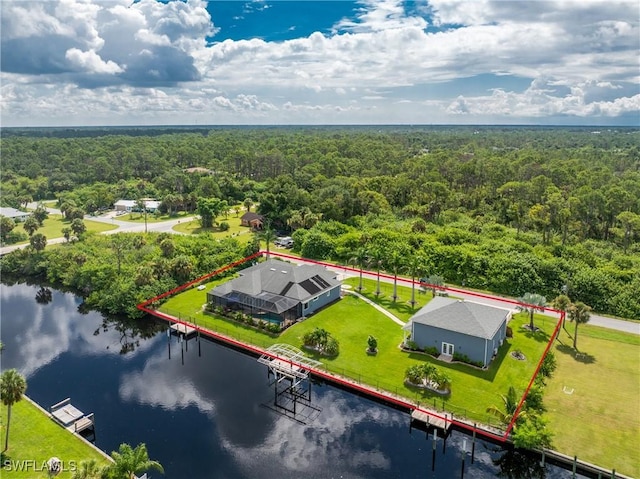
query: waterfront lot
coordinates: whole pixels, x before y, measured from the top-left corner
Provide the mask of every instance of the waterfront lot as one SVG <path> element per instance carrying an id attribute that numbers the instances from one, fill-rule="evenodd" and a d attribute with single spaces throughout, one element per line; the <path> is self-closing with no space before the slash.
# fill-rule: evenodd
<path id="1" fill-rule="evenodd" d="M 322 327 L 333 335 L 340 343 L 340 354 L 335 358 L 319 358 L 327 370 L 420 402 L 441 409 L 444 403 L 446 410 L 479 422 L 496 425 L 496 419 L 485 412 L 487 407 L 501 404 L 501 397 L 511 385 L 523 392 L 544 349 L 554 325 L 548 318 L 544 321 L 538 316 L 537 323 L 543 330 L 533 335 L 523 331 L 520 327 L 529 320 L 524 314 L 517 315 L 510 324 L 514 332 L 514 337 L 508 340 L 488 370 L 480 370 L 464 364 L 447 364 L 424 354 L 403 352 L 399 347 L 403 337 L 401 326 L 353 295 L 347 295 L 340 301 L 286 330 L 276 338 L 237 322 L 203 313 L 202 307 L 206 301 L 206 292 L 216 283 L 211 283 L 203 290 L 191 289 L 172 298 L 159 309 L 165 312 L 195 322 L 199 325 L 261 347 L 266 347 L 276 343 L 287 343 L 301 348 L 303 335 L 315 327 Z M 452 392 L 450 397 L 442 397 L 437 394 L 404 386 L 404 375 L 408 366 L 428 361 L 447 372 L 452 381 Z M 366 355 L 367 339 L 370 334 L 378 338 L 378 354 L 374 356 Z M 514 360 L 509 353 L 516 349 L 522 350 L 527 359 L 523 361 Z M 398 286 L 402 298 L 409 298 L 411 289 Z M 423 301 L 430 296 L 421 295 Z M 364 294 L 372 292 L 365 289 Z"/>
<path id="2" fill-rule="evenodd" d="M 6 466 L 1 469 L 0 477 L 17 479 L 39 477 L 47 477 L 47 473 L 41 470 L 43 464 L 52 457 L 58 457 L 63 463 L 65 469 L 69 468 L 83 460 L 95 459 L 100 466 L 108 465 L 109 461 L 94 449 L 77 437 L 57 424 L 34 405 L 25 398 L 12 406 L 12 415 L 10 427 L 9 450 L 2 455 L 3 465 L 7 460 L 16 465 L 10 469 L 15 469 L 19 463 L 29 470 L 9 470 Z M 4 441 L 7 407 L 1 404 L 0 411 L 3 425 L 2 430 L 2 443 L 4 448 Z M 66 479 L 71 478 L 73 473 L 69 470 L 65 470 L 55 477 Z M 19 461 L 28 461 L 23 463 Z"/>

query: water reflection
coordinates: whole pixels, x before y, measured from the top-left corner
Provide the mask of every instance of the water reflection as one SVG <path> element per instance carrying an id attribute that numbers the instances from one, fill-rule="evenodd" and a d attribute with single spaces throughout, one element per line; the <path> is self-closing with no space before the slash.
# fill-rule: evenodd
<path id="1" fill-rule="evenodd" d="M 273 403 L 273 390 L 268 387 L 266 369 L 250 357 L 203 339 L 199 345 L 193 338 L 188 345 L 171 336 L 171 356 L 169 360 L 166 324 L 130 322 L 104 318 L 95 312 L 79 315 L 80 300 L 74 296 L 53 290 L 51 301 L 46 304 L 34 301 L 39 288 L 23 285 L 1 288 L 2 314 L 3 368 L 15 367 L 28 377 L 30 397 L 46 407 L 69 395 L 83 410 L 96 413 L 97 445 L 107 451 L 115 450 L 121 442 L 146 443 L 151 456 L 162 462 L 169 478 L 299 478 L 303 473 L 306 478 L 437 478 L 460 477 L 462 456 L 466 458 L 465 478 L 494 478 L 502 471 L 505 477 L 537 477 L 535 467 L 514 453 L 499 451 L 496 446 L 478 441 L 475 451 L 475 464 L 470 464 L 470 438 L 454 430 L 443 449 L 443 439 L 437 439 L 436 464 L 432 471 L 432 438 L 419 431 L 409 434 L 408 415 L 325 385 L 313 385 L 312 404 L 322 412 L 306 425 L 280 415 L 262 405 Z M 568 472 L 553 469 L 547 478 L 570 477 Z"/>

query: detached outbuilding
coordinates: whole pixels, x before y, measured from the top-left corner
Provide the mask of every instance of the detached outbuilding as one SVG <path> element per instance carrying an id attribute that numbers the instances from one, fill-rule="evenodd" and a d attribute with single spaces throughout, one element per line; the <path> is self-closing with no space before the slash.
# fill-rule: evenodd
<path id="1" fill-rule="evenodd" d="M 511 310 L 474 302 L 442 297 L 435 297 L 415 314 L 403 328 L 405 332 L 410 332 L 412 341 L 416 343 L 422 349 L 434 347 L 444 356 L 453 356 L 455 352 L 466 356 L 473 361 L 481 363 L 486 367 L 497 353 L 506 336 L 507 323 L 511 318 L 512 314 Z"/>
<path id="2" fill-rule="evenodd" d="M 264 222 L 264 218 L 262 215 L 252 212 L 247 212 L 240 218 L 242 226 L 252 227 L 255 230 L 259 230 L 263 229 Z"/>

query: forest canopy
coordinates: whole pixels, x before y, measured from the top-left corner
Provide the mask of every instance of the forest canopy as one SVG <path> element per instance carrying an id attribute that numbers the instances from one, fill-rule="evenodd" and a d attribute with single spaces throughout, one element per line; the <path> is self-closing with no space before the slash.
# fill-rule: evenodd
<path id="1" fill-rule="evenodd" d="M 634 127 L 605 130 L 595 128 L 473 127 L 294 128 L 224 128 L 184 132 L 150 131 L 148 135 L 123 130 L 102 136 L 74 135 L 72 130 L 64 137 L 2 130 L 2 206 L 24 207 L 29 201 L 56 199 L 61 207 L 89 212 L 110 208 L 117 199 L 157 198 L 165 212 L 197 211 L 199 203 L 215 198 L 230 205 L 255 205 L 274 228 L 291 232 L 302 255 L 348 262 L 359 248 L 366 248 L 368 256 L 387 256 L 381 267 L 389 271 L 391 251 L 399 252 L 404 258 L 421 257 L 424 274 L 438 274 L 448 282 L 518 296 L 530 291 L 553 298 L 562 291 L 600 311 L 640 319 L 640 131 Z"/>

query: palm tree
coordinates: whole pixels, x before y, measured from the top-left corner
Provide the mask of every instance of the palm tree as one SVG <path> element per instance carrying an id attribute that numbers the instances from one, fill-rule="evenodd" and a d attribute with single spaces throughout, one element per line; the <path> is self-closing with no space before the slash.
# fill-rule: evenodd
<path id="1" fill-rule="evenodd" d="M 423 256 L 419 254 L 415 254 L 409 257 L 407 265 L 408 270 L 411 274 L 412 282 L 412 290 L 410 303 L 412 308 L 414 308 L 416 303 L 415 298 L 415 283 L 416 277 L 419 277 L 423 267 L 425 260 Z"/>
<path id="2" fill-rule="evenodd" d="M 564 313 L 563 318 L 562 327 L 565 328 L 566 313 L 571 305 L 571 299 L 566 295 L 563 294 L 556 297 L 552 302 L 552 307 Z"/>
<path id="3" fill-rule="evenodd" d="M 431 287 L 433 297 L 437 296 L 436 295 L 436 289 L 444 287 L 444 280 L 441 276 L 437 275 L 431 275 L 426 279 L 426 283 Z"/>
<path id="4" fill-rule="evenodd" d="M 541 295 L 533 293 L 526 293 L 520 298 L 518 300 L 521 304 L 517 307 L 523 311 L 528 311 L 530 316 L 529 328 L 531 331 L 535 331 L 535 327 L 533 319 L 535 311 L 543 311 L 547 303 L 547 301 L 545 297 Z"/>
<path id="5" fill-rule="evenodd" d="M 375 266 L 377 271 L 377 282 L 375 294 L 377 298 L 381 294 L 380 287 L 380 271 L 383 260 L 383 254 L 380 249 L 376 249 L 369 255 L 369 264 Z"/>
<path id="6" fill-rule="evenodd" d="M 573 347 L 577 352 L 577 345 L 578 325 L 587 323 L 590 319 L 591 308 L 583 303 L 581 302 L 576 302 L 569 307 L 569 315 L 570 321 L 575 322 L 575 330 L 573 340 Z"/>
<path id="7" fill-rule="evenodd" d="M 276 238 L 275 231 L 271 228 L 268 224 L 263 231 L 259 235 L 259 240 L 266 242 L 266 253 L 268 259 L 270 256 L 270 245 Z"/>
<path id="8" fill-rule="evenodd" d="M 518 406 L 518 395 L 514 387 L 510 386 L 506 395 L 501 395 L 503 403 L 503 409 L 495 406 L 488 407 L 486 411 L 499 419 L 503 424 L 508 425 L 513 418 Z M 523 412 L 519 415 L 523 417 Z"/>
<path id="9" fill-rule="evenodd" d="M 81 461 L 78 468 L 74 472 L 71 479 L 102 479 L 104 470 L 100 467 L 95 459 L 92 459 L 88 461 Z"/>
<path id="10" fill-rule="evenodd" d="M 394 249 L 389 256 L 387 260 L 387 263 L 389 267 L 394 274 L 393 294 L 392 298 L 394 302 L 397 300 L 397 278 L 399 270 L 403 268 L 404 262 L 404 256 L 396 249 Z"/>
<path id="11" fill-rule="evenodd" d="M 349 263 L 359 266 L 360 269 L 359 274 L 359 282 L 358 291 L 361 292 L 363 288 L 363 271 L 364 265 L 368 258 L 368 252 L 365 247 L 361 247 L 352 254 L 354 255 L 350 258 Z"/>
<path id="12" fill-rule="evenodd" d="M 7 419 L 5 445 L 3 452 L 8 450 L 9 431 L 11 416 L 12 405 L 21 400 L 26 390 L 27 386 L 25 378 L 15 369 L 9 369 L 2 373 L 0 380 L 0 394 L 2 402 L 7 408 Z"/>
<path id="13" fill-rule="evenodd" d="M 121 444 L 118 451 L 114 451 L 111 453 L 114 463 L 107 467 L 107 477 L 111 479 L 133 479 L 135 474 L 144 472 L 150 469 L 154 469 L 164 474 L 164 470 L 162 466 L 159 462 L 149 459 L 145 443 L 141 443 L 133 450 L 129 444 Z"/>

